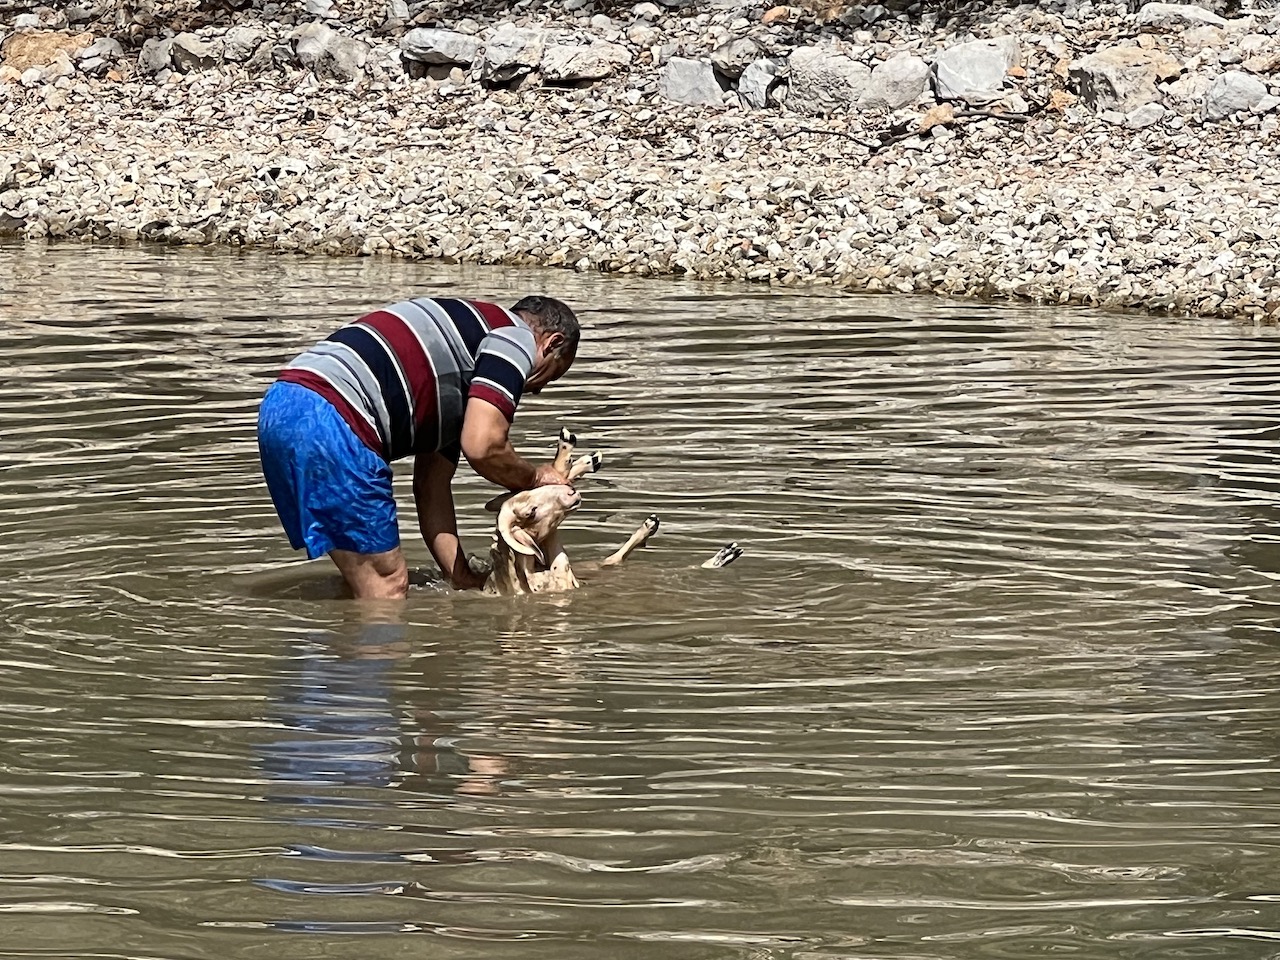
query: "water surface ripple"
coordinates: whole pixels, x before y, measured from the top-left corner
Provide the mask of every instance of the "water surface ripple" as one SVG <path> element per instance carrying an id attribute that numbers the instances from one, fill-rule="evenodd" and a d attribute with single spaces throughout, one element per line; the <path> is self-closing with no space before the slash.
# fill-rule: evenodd
<path id="1" fill-rule="evenodd" d="M 2 957 L 205 958 L 615 958 L 649 960 L 880 958 L 1271 958 L 1280 954 L 1280 787 L 1275 748 L 1280 717 L 1280 474 L 1277 454 L 1280 333 L 1237 323 L 400 263 L 160 250 L 0 245 L 0 925 Z M 526 452 L 545 451 L 563 421 L 607 459 L 566 532 L 574 558 L 602 556 L 651 510 L 663 516 L 662 534 L 629 565 L 569 596 L 503 602 L 421 586 L 399 612 L 373 615 L 335 597 L 327 565 L 298 563 L 283 541 L 257 471 L 252 419 L 261 393 L 282 363 L 356 313 L 408 293 L 466 293 L 510 302 L 529 291 L 560 295 L 579 307 L 588 335 L 572 376 L 523 407 L 514 435 Z M 485 546 L 487 486 L 464 469 L 458 487 L 462 527 L 473 550 Z M 397 480 L 412 563 L 427 568 L 402 469 Z M 695 566 L 730 538 L 748 553 L 723 572 Z"/>

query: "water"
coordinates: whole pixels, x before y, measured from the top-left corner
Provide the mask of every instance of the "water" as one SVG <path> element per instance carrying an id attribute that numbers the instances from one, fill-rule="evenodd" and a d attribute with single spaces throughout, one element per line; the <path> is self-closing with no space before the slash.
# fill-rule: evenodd
<path id="1" fill-rule="evenodd" d="M 1263 958 L 1280 956 L 1280 786 L 1275 757 L 1280 714 L 1280 481 L 1276 475 L 1280 333 L 1235 323 L 440 266 L 156 250 L 0 246 L 0 956 L 55 958 L 743 958 Z M 336 598 L 331 570 L 290 554 L 258 478 L 252 425 L 258 398 L 280 365 L 348 317 L 407 293 L 557 294 L 579 307 L 589 332 L 571 377 L 524 405 L 514 434 L 521 449 L 548 455 L 560 422 L 608 458 L 565 532 L 575 560 L 604 556 L 651 510 L 664 528 L 644 552 L 570 596 L 496 600 L 422 586 L 401 609 L 368 611 Z M 465 541 L 483 548 L 490 488 L 463 469 L 457 489 Z M 415 536 L 405 470 L 398 480 L 411 565 L 432 567 Z M 730 538 L 748 553 L 722 572 L 695 566 Z"/>

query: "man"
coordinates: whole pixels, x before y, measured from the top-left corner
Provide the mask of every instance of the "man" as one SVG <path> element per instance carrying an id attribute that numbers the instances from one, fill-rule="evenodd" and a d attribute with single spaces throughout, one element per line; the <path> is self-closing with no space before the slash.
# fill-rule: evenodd
<path id="1" fill-rule="evenodd" d="M 451 482 L 461 454 L 483 478 L 514 491 L 567 481 L 552 465 L 536 466 L 515 453 L 508 430 L 523 393 L 536 393 L 565 374 L 575 358 L 580 332 L 576 317 L 564 303 L 549 297 L 525 297 L 508 310 L 491 303 L 449 298 L 420 298 L 387 306 L 343 327 L 289 364 L 266 393 L 259 412 L 258 435 L 263 471 L 275 508 L 295 550 L 305 547 L 311 559 L 328 554 L 357 599 L 403 598 L 408 592 L 408 571 L 399 538 L 390 462 L 415 455 L 413 490 L 421 534 L 444 574 L 457 589 L 479 588 L 485 579 L 471 570 L 458 537 Z"/>

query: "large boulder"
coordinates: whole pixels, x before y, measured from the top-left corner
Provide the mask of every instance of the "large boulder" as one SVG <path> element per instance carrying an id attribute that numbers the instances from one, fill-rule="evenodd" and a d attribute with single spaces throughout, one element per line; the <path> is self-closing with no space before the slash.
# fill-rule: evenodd
<path id="1" fill-rule="evenodd" d="M 907 54 L 901 54 L 876 66 L 872 70 L 869 84 L 863 94 L 860 103 L 864 108 L 895 110 L 911 105 L 919 99 L 928 86 L 930 71 L 928 64 L 920 58 Z"/>
<path id="2" fill-rule="evenodd" d="M 0 50 L 0 63 L 21 73 L 31 68 L 48 66 L 61 59 L 60 54 L 65 54 L 68 59 L 94 42 L 95 38 L 92 33 L 75 33 L 68 31 L 33 30 L 16 33 L 5 40 Z"/>
<path id="3" fill-rule="evenodd" d="M 1179 31 L 1189 28 L 1207 25 L 1222 27 L 1227 26 L 1228 21 L 1200 5 L 1159 2 L 1152 2 L 1144 5 L 1139 11 L 1136 19 L 1139 26 L 1149 30 L 1162 31 Z"/>
<path id="4" fill-rule="evenodd" d="M 1251 75 L 1240 71 L 1229 71 L 1214 79 L 1205 96 L 1203 104 L 1203 114 L 1206 119 L 1215 120 L 1225 119 L 1233 114 L 1252 110 L 1268 96 L 1268 89 L 1265 83 Z"/>
<path id="5" fill-rule="evenodd" d="M 747 106 L 758 109 L 764 108 L 772 101 L 772 94 L 786 74 L 786 62 L 776 58 L 763 58 L 749 64 L 742 73 L 738 81 L 738 91 L 743 101 Z"/>
<path id="6" fill-rule="evenodd" d="M 222 57 L 221 43 L 205 41 L 191 33 L 182 33 L 174 37 L 171 48 L 171 59 L 173 68 L 183 73 L 197 72 L 214 68 L 218 65 Z"/>
<path id="7" fill-rule="evenodd" d="M 1069 79 L 1085 105 L 1097 111 L 1112 110 L 1126 113 L 1158 99 L 1157 82 L 1178 76 L 1181 68 L 1177 61 L 1163 52 L 1132 47 L 1115 47 L 1100 50 L 1069 65 Z"/>
<path id="8" fill-rule="evenodd" d="M 710 59 L 714 67 L 725 76 L 734 80 L 738 80 L 749 65 L 765 57 L 766 51 L 758 41 L 748 36 L 729 40 L 715 48 L 711 54 Z"/>
<path id="9" fill-rule="evenodd" d="M 595 41 L 588 45 L 555 45 L 547 47 L 543 54 L 540 70 L 545 81 L 553 83 L 573 83 L 594 81 L 606 78 L 631 64 L 632 58 L 630 51 L 622 45 L 600 41 Z"/>
<path id="10" fill-rule="evenodd" d="M 426 28 L 417 28 L 407 32 L 399 41 L 403 57 L 425 64 L 470 67 L 479 57 L 480 47 L 478 41 L 472 36 L 449 30 Z"/>
<path id="11" fill-rule="evenodd" d="M 546 41 L 546 32 L 539 30 L 519 28 L 508 21 L 498 26 L 487 43 L 481 60 L 480 79 L 491 86 L 504 85 L 520 79 L 539 68 L 543 57 Z"/>
<path id="12" fill-rule="evenodd" d="M 672 57 L 665 64 L 659 76 L 658 91 L 663 98 L 678 103 L 696 106 L 713 106 L 722 104 L 725 88 L 717 77 L 714 67 L 710 62 L 679 57 Z"/>
<path id="13" fill-rule="evenodd" d="M 340 34 L 318 20 L 297 28 L 291 35 L 297 60 L 302 67 L 312 70 L 317 77 L 349 81 L 361 76 L 369 55 L 369 46 L 363 42 Z"/>
<path id="14" fill-rule="evenodd" d="M 1019 64 L 1019 47 L 1015 37 L 1005 36 L 1000 38 L 973 41 L 956 45 L 940 52 L 933 63 L 934 92 L 939 100 L 960 100 L 970 103 L 987 103 L 1002 97 L 1004 81 L 1010 69 Z"/>
<path id="15" fill-rule="evenodd" d="M 790 78 L 787 105 L 798 112 L 813 114 L 827 114 L 850 107 L 860 99 L 870 84 L 871 69 L 833 45 L 798 47 L 787 60 Z"/>
<path id="16" fill-rule="evenodd" d="M 223 54 L 224 60 L 236 63 L 248 62 L 260 46 L 269 39 L 264 30 L 247 26 L 232 26 L 223 37 Z"/>

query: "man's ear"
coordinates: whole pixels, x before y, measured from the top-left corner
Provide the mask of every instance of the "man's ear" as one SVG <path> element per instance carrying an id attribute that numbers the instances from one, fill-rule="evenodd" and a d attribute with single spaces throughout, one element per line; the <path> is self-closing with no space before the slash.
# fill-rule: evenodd
<path id="1" fill-rule="evenodd" d="M 559 354 L 564 348 L 567 342 L 564 334 L 557 332 L 553 332 L 548 335 L 544 344 L 543 352 L 544 356 Z"/>

